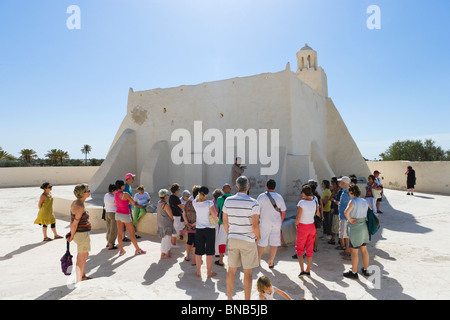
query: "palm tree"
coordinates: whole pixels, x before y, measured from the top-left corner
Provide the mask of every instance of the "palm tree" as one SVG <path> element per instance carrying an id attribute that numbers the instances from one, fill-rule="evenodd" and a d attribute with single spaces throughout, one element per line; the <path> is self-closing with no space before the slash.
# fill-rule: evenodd
<path id="1" fill-rule="evenodd" d="M 63 165 L 64 161 L 70 158 L 69 154 L 67 154 L 69 153 L 60 149 L 57 150 L 58 159 L 60 163 L 60 165 Z"/>
<path id="2" fill-rule="evenodd" d="M 37 158 L 37 156 L 36 152 L 32 149 L 23 149 L 20 151 L 21 157 L 20 155 L 20 159 L 26 161 L 27 163 L 31 163 L 32 161 L 33 160 Z"/>
<path id="3" fill-rule="evenodd" d="M 56 165 L 58 161 L 57 150 L 58 149 L 50 149 L 52 150 L 48 151 L 46 155 L 45 155 L 48 159 L 51 165 Z"/>
<path id="4" fill-rule="evenodd" d="M 69 153 L 60 149 L 51 149 L 46 155 L 46 156 L 49 160 L 52 166 L 53 165 L 57 165 L 59 161 L 60 166 L 61 165 L 63 165 L 64 160 L 69 159 Z"/>
<path id="5" fill-rule="evenodd" d="M 16 160 L 16 158 L 8 153 L 9 152 L 4 151 L 0 146 L 0 160 Z"/>
<path id="6" fill-rule="evenodd" d="M 90 153 L 92 149 L 91 146 L 86 144 L 86 145 L 83 146 L 81 150 L 82 153 L 85 154 L 85 164 L 87 167 L 87 157 L 89 153 Z"/>

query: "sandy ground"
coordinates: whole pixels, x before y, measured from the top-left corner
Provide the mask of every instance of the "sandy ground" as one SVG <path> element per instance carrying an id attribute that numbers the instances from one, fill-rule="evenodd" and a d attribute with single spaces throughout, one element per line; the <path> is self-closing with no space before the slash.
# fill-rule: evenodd
<path id="1" fill-rule="evenodd" d="M 63 276 L 59 260 L 65 252 L 65 239 L 43 242 L 41 227 L 33 224 L 37 214 L 37 205 L 41 190 L 37 188 L 10 188 L 0 190 L 0 213 L 2 218 L 0 228 L 0 299 L 74 300 L 83 299 L 125 299 L 226 300 L 226 268 L 212 265 L 217 277 L 206 278 L 206 264 L 202 266 L 203 278 L 196 277 L 196 268 L 184 260 L 184 245 L 179 249 L 173 249 L 173 258 L 160 261 L 160 241 L 157 237 L 144 235 L 138 243 L 148 254 L 134 257 L 134 247 L 126 243 L 127 254 L 119 258 L 118 250 L 110 251 L 105 249 L 105 233 L 101 231 L 91 233 L 92 249 L 87 262 L 87 275 L 94 279 L 74 286 L 74 276 Z M 321 239 L 318 252 L 314 255 L 311 277 L 299 279 L 299 263 L 290 257 L 295 253 L 293 244 L 278 250 L 275 268 L 269 270 L 265 254 L 260 267 L 253 271 L 254 280 L 261 275 L 269 276 L 273 284 L 286 292 L 295 299 L 331 300 L 358 299 L 450 299 L 450 251 L 449 246 L 450 196 L 417 193 L 413 198 L 402 191 L 386 190 L 380 217 L 382 228 L 369 243 L 370 263 L 376 272 L 368 279 L 360 276 L 358 281 L 343 278 L 342 273 L 350 268 L 350 261 L 343 260 L 338 251 Z M 236 277 L 234 299 L 243 299 L 244 295 L 242 282 L 243 273 L 239 272 Z M 63 236 L 70 230 L 67 218 L 57 217 L 57 232 Z M 256 298 L 256 281 L 253 281 L 252 298 Z M 76 245 L 71 245 L 71 251 L 76 257 Z M 55 185 L 53 193 L 57 196 L 59 187 Z M 49 236 L 53 236 L 49 228 Z"/>

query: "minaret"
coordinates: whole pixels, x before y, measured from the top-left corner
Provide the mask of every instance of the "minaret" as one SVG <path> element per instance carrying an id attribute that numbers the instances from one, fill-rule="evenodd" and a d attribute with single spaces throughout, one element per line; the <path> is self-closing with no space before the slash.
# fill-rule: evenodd
<path id="1" fill-rule="evenodd" d="M 310 86 L 314 90 L 326 98 L 328 97 L 327 81 L 327 77 L 323 69 L 318 65 L 317 60 L 317 52 L 310 47 L 305 43 L 305 47 L 301 48 L 299 52 L 297 52 L 297 69 L 296 73 L 298 78 Z"/>

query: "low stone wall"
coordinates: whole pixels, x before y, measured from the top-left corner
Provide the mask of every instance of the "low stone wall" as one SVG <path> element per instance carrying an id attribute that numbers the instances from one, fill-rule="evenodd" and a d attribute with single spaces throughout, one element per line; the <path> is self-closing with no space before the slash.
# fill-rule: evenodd
<path id="1" fill-rule="evenodd" d="M 416 181 L 415 192 L 432 193 L 450 195 L 450 161 L 422 162 L 398 161 L 368 161 L 367 163 L 372 173 L 375 170 L 380 170 L 384 188 L 400 190 L 406 190 L 406 175 L 407 167 L 410 166 L 415 170 L 416 176 Z"/>
<path id="2" fill-rule="evenodd" d="M 99 167 L 89 166 L 86 167 L 82 166 L 76 167 L 22 167 L 0 168 L 0 188 L 38 186 L 45 182 L 49 182 L 55 185 L 65 185 L 83 183 L 88 183 Z"/>

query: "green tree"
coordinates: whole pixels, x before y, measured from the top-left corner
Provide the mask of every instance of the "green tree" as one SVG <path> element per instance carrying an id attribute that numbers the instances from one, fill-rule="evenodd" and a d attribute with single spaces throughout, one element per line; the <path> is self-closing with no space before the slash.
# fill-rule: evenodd
<path id="1" fill-rule="evenodd" d="M 398 141 L 391 144 L 385 152 L 380 154 L 383 161 L 395 161 L 399 160 L 416 161 L 446 161 L 450 160 L 449 156 L 450 154 L 450 150 L 445 151 L 440 147 L 435 145 L 435 141 L 428 139 L 423 142 L 420 140 L 412 140 Z"/>
<path id="2" fill-rule="evenodd" d="M 12 160 L 10 161 L 18 160 L 16 158 L 7 152 L 5 151 L 0 147 L 0 160 Z"/>
<path id="3" fill-rule="evenodd" d="M 64 151 L 60 149 L 51 149 L 46 155 L 51 165 L 58 165 L 58 163 L 62 166 L 65 160 L 70 158 L 68 152 Z"/>
<path id="4" fill-rule="evenodd" d="M 87 167 L 87 157 L 88 155 L 92 150 L 91 146 L 86 144 L 86 145 L 83 146 L 81 150 L 82 153 L 85 154 L 85 164 Z"/>
<path id="5" fill-rule="evenodd" d="M 20 159 L 28 163 L 29 163 L 33 162 L 31 161 L 37 159 L 37 156 L 36 152 L 32 149 L 22 149 L 20 152 Z"/>

